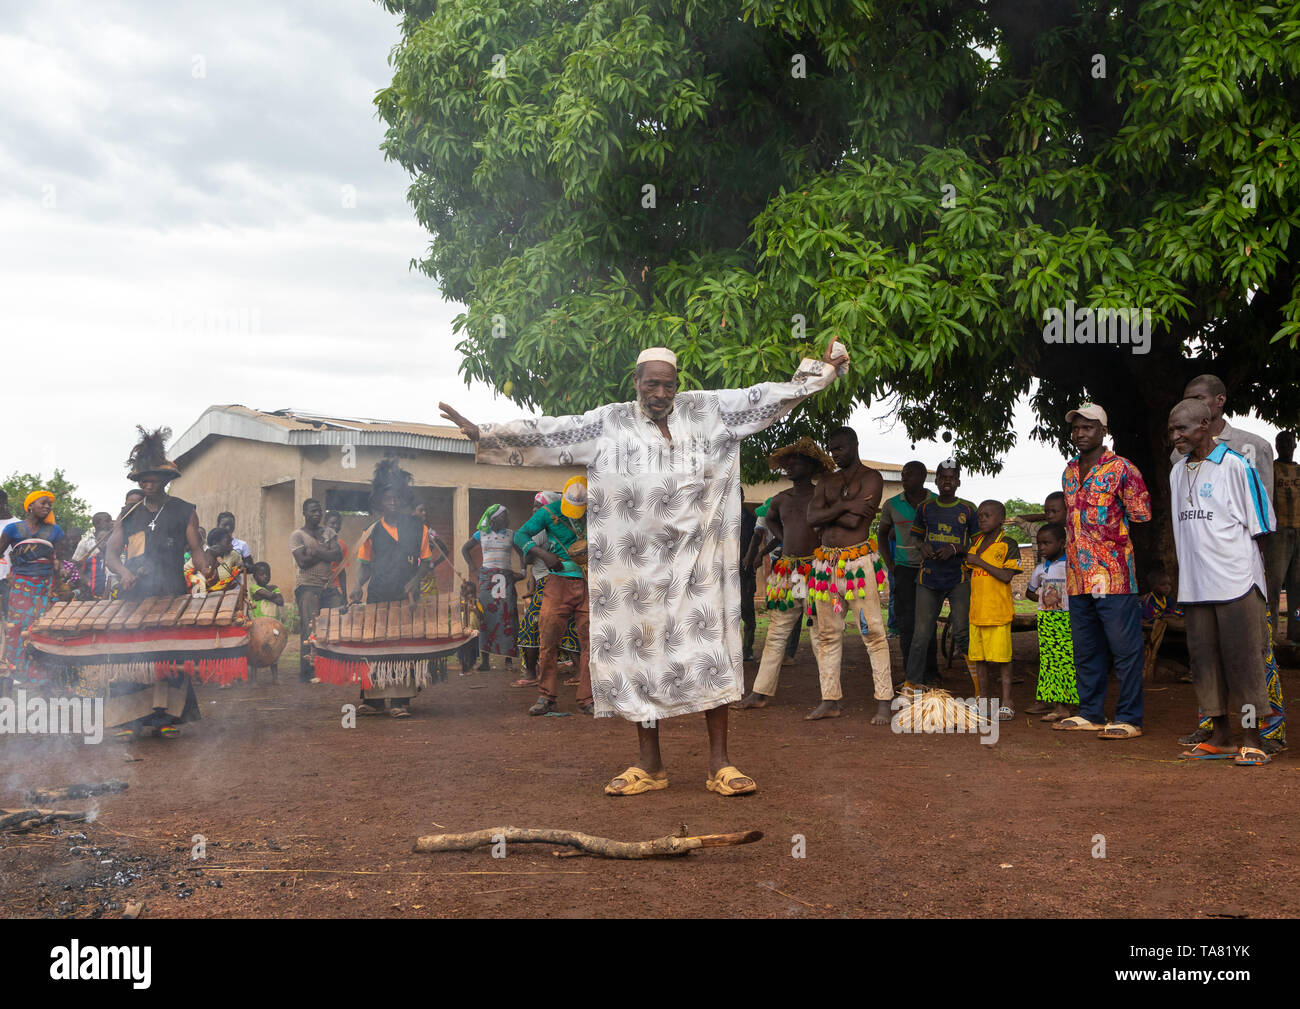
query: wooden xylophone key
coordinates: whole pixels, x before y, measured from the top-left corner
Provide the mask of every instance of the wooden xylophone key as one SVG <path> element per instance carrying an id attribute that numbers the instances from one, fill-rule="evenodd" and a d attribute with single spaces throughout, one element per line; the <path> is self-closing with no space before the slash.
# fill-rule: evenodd
<path id="1" fill-rule="evenodd" d="M 195 625 L 202 627 L 213 626 L 221 605 L 222 597 L 220 593 L 210 593 L 203 600 Z"/>
<path id="2" fill-rule="evenodd" d="M 161 626 L 178 626 L 181 617 L 185 612 L 191 601 L 191 597 L 186 596 L 169 599 L 169 604 L 163 612 L 160 622 Z"/>
<path id="3" fill-rule="evenodd" d="M 51 630 L 63 615 L 68 604 L 60 602 L 54 602 L 39 616 L 32 626 L 34 630 L 44 631 Z"/>
<path id="4" fill-rule="evenodd" d="M 123 600 L 113 600 L 108 602 L 107 606 L 101 611 L 97 613 L 92 626 L 94 631 L 98 631 L 107 629 L 113 619 L 125 604 Z"/>
<path id="5" fill-rule="evenodd" d="M 375 629 L 377 617 L 378 604 L 367 604 L 366 609 L 361 638 L 363 643 L 373 643 L 375 639 Z"/>
<path id="6" fill-rule="evenodd" d="M 220 603 L 215 622 L 217 626 L 232 626 L 237 612 L 241 591 L 237 588 L 227 590 L 221 593 Z"/>
<path id="7" fill-rule="evenodd" d="M 146 615 L 141 627 L 148 628 L 164 626 L 166 616 L 173 604 L 173 596 L 159 597 L 156 603 Z"/>
<path id="8" fill-rule="evenodd" d="M 339 609 L 334 611 L 331 617 L 327 640 L 328 644 L 337 644 L 341 639 L 341 634 L 343 625 L 347 618 L 347 613 Z"/>
<path id="9" fill-rule="evenodd" d="M 60 632 L 69 632 L 75 627 L 75 617 L 80 605 L 74 601 L 64 603 L 57 603 L 51 610 L 52 621 L 49 629 Z"/>
<path id="10" fill-rule="evenodd" d="M 87 603 L 78 601 L 73 601 L 68 603 L 68 608 L 66 621 L 63 625 L 62 629 L 68 632 L 74 633 L 78 632 L 81 617 L 87 608 Z"/>
<path id="11" fill-rule="evenodd" d="M 328 641 L 328 634 L 330 625 L 337 616 L 336 611 L 322 607 L 318 612 L 315 620 L 313 632 L 317 642 L 319 643 Z"/>
<path id="12" fill-rule="evenodd" d="M 186 608 L 182 613 L 178 620 L 178 626 L 195 626 L 207 597 L 198 597 L 190 596 Z"/>
<path id="13" fill-rule="evenodd" d="M 100 620 L 112 605 L 112 600 L 95 600 L 90 611 L 80 620 L 80 625 L 83 632 L 93 631 Z"/>
<path id="14" fill-rule="evenodd" d="M 52 604 L 46 612 L 48 621 L 47 628 L 52 631 L 60 632 L 70 629 L 70 620 L 75 612 L 77 603 L 71 602 L 60 602 Z"/>
<path id="15" fill-rule="evenodd" d="M 389 639 L 388 624 L 388 620 L 390 611 L 395 604 L 391 602 L 380 603 L 377 609 L 375 624 L 375 636 L 374 640 L 381 642 Z"/>
<path id="16" fill-rule="evenodd" d="M 436 600 L 431 600 L 424 603 L 425 626 L 424 633 L 424 637 L 429 638 L 435 638 L 439 636 L 439 629 L 437 623 L 437 605 Z"/>
<path id="17" fill-rule="evenodd" d="M 122 630 L 127 620 L 137 608 L 141 605 L 141 601 L 131 600 L 126 600 L 124 604 L 111 621 L 107 629 L 111 631 Z"/>
<path id="18" fill-rule="evenodd" d="M 145 619 L 158 604 L 167 597 L 149 597 L 142 601 L 124 623 L 123 628 L 128 631 L 139 629 L 144 625 Z"/>
<path id="19" fill-rule="evenodd" d="M 405 640 L 409 635 L 410 618 L 409 613 L 411 607 L 408 601 L 404 599 L 393 604 L 390 610 L 388 634 L 391 640 Z"/>
<path id="20" fill-rule="evenodd" d="M 362 641 L 365 617 L 367 608 L 364 604 L 350 609 L 349 614 L 350 622 L 348 639 L 349 643 L 358 643 Z"/>

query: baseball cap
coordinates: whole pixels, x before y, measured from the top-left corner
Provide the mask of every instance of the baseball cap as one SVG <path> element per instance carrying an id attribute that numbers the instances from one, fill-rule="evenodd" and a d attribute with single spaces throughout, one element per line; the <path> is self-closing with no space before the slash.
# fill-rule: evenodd
<path id="1" fill-rule="evenodd" d="M 1090 402 L 1085 402 L 1076 409 L 1069 411 L 1064 419 L 1071 424 L 1076 417 L 1082 417 L 1086 419 L 1098 421 L 1104 426 L 1108 426 L 1108 419 L 1105 410 L 1097 404 Z"/>
<path id="2" fill-rule="evenodd" d="M 564 516 L 575 519 L 582 517 L 585 513 L 587 505 L 587 485 L 586 478 L 582 476 L 576 476 L 569 479 L 565 484 L 561 498 L 560 505 L 561 511 Z"/>

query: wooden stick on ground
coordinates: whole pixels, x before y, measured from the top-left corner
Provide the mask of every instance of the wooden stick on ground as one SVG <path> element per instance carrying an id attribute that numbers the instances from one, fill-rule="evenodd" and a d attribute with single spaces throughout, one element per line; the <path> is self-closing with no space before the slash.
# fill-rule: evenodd
<path id="1" fill-rule="evenodd" d="M 26 809 L 22 810 L 0 809 L 0 831 L 15 829 L 26 829 L 59 820 L 70 821 L 84 821 L 88 815 L 84 812 L 64 811 L 45 809 Z"/>
<path id="2" fill-rule="evenodd" d="M 128 787 L 128 783 L 117 780 L 111 780 L 103 783 L 83 784 L 76 784 L 46 789 L 32 789 L 27 791 L 24 797 L 29 803 L 44 803 L 67 799 L 80 799 L 125 791 Z"/>
<path id="3" fill-rule="evenodd" d="M 414 852 L 433 852 L 466 851 L 500 842 L 513 843 L 542 843 L 567 845 L 610 858 L 637 859 L 666 856 L 683 856 L 695 849 L 752 843 L 761 839 L 764 835 L 758 830 L 733 833 L 693 836 L 667 836 L 642 842 L 623 842 L 567 830 L 507 827 L 490 828 L 461 834 L 445 834 L 420 837 L 415 843 Z"/>

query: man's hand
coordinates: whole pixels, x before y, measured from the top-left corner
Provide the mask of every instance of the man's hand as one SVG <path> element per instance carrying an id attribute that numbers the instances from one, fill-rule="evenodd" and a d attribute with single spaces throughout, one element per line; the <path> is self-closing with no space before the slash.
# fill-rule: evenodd
<path id="1" fill-rule="evenodd" d="M 850 360 L 849 355 L 845 352 L 832 356 L 836 342 L 833 340 L 824 353 L 822 361 L 838 369 L 840 366 L 848 364 Z"/>
<path id="2" fill-rule="evenodd" d="M 362 590 L 359 586 L 351 592 L 349 598 L 351 603 L 356 604 L 361 603 L 362 597 Z"/>
<path id="3" fill-rule="evenodd" d="M 439 407 L 442 417 L 457 425 L 470 441 L 477 442 L 480 437 L 480 431 L 478 427 L 447 404 L 440 402 Z"/>
<path id="4" fill-rule="evenodd" d="M 138 580 L 138 576 L 134 573 L 128 572 L 121 579 L 121 588 L 123 592 L 128 592 L 135 586 Z"/>
<path id="5" fill-rule="evenodd" d="M 560 571 L 563 567 L 563 562 L 555 553 L 544 547 L 535 546 L 531 552 L 531 555 L 542 561 L 550 571 Z"/>

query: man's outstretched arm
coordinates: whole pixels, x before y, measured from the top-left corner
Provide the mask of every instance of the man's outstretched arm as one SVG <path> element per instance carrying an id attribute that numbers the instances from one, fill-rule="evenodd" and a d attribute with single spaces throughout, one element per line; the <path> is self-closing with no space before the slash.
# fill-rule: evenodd
<path id="1" fill-rule="evenodd" d="M 592 461 L 603 426 L 605 407 L 599 407 L 584 414 L 521 420 L 499 424 L 476 425 L 445 403 L 440 403 L 439 407 L 443 417 L 457 425 L 476 446 L 476 462 L 510 465 L 586 465 Z"/>
<path id="2" fill-rule="evenodd" d="M 726 428 L 738 437 L 751 435 L 766 428 L 783 417 L 807 397 L 830 386 L 837 376 L 837 369 L 849 362 L 848 353 L 833 353 L 835 346 L 833 342 L 818 362 L 808 358 L 803 359 L 791 380 L 786 382 L 764 382 L 742 389 L 720 390 L 712 394 L 717 397 L 722 422 Z"/>

